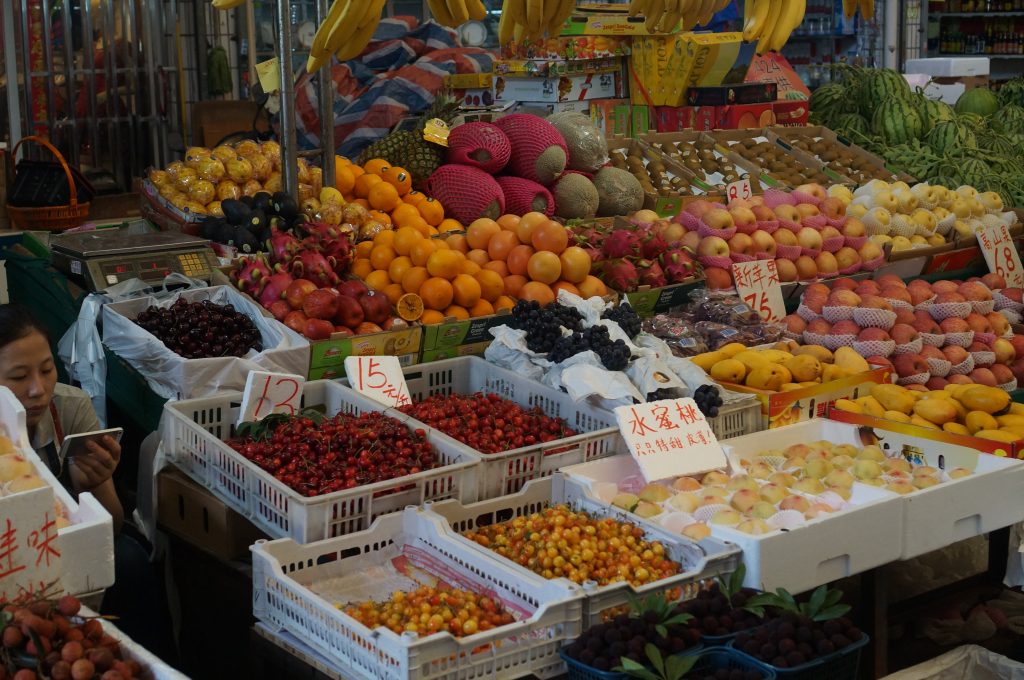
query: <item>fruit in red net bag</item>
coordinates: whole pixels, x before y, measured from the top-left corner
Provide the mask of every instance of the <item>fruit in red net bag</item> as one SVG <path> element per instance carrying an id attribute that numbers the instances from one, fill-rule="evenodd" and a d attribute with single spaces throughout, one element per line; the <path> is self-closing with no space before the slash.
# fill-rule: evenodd
<path id="1" fill-rule="evenodd" d="M 512 153 L 507 169 L 513 174 L 532 180 L 547 186 L 554 182 L 567 167 L 568 157 L 568 150 L 564 140 L 556 128 L 549 122 L 539 117 L 527 114 L 515 114 L 496 120 L 494 125 L 505 133 L 511 143 Z"/>
<path id="2" fill-rule="evenodd" d="M 511 157 L 512 149 L 508 138 L 503 131 L 489 123 L 471 122 L 455 127 L 451 132 L 448 139 L 448 162 L 475 167 L 490 173 L 497 173 L 505 167 Z"/>
<path id="3" fill-rule="evenodd" d="M 503 176 L 496 179 L 503 192 L 505 200 L 505 211 L 515 215 L 524 215 L 530 212 L 538 212 L 550 217 L 554 214 L 555 201 L 551 193 L 543 186 L 530 180 L 517 177 Z"/>
<path id="4" fill-rule="evenodd" d="M 469 224 L 482 217 L 496 219 L 505 212 L 505 198 L 501 187 L 491 175 L 479 169 L 462 165 L 450 164 L 441 167 L 431 175 L 427 182 L 427 193 L 444 205 L 447 215 L 463 224 Z"/>

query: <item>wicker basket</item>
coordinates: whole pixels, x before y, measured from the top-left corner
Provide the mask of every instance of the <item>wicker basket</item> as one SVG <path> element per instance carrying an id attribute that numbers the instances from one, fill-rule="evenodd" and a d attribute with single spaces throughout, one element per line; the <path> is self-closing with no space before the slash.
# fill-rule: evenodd
<path id="1" fill-rule="evenodd" d="M 8 204 L 7 208 L 13 228 L 28 230 L 61 231 L 80 225 L 88 216 L 90 208 L 90 202 L 79 203 L 77 199 L 77 189 L 70 168 L 60 151 L 43 138 L 36 136 L 28 136 L 17 142 L 10 156 L 16 158 L 18 149 L 25 141 L 33 141 L 47 148 L 55 157 L 62 167 L 68 182 L 70 202 L 68 205 L 39 207 L 19 207 Z"/>

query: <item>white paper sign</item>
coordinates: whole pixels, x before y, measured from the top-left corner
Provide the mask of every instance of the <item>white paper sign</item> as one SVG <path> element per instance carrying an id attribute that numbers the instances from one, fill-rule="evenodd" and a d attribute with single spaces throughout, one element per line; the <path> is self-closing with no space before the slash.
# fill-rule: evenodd
<path id="1" fill-rule="evenodd" d="M 637 462 L 646 480 L 651 482 L 677 476 L 690 475 L 725 467 L 727 459 L 710 425 L 692 398 L 670 399 L 614 408 L 617 422 L 631 454 Z"/>
<path id="2" fill-rule="evenodd" d="M 1008 287 L 1024 288 L 1024 272 L 1019 255 L 1005 223 L 997 226 L 979 228 L 977 234 L 978 241 L 990 271 L 1004 278 Z"/>
<path id="3" fill-rule="evenodd" d="M 351 387 L 362 394 L 388 407 L 398 407 L 411 403 L 408 389 L 398 357 L 390 356 L 350 356 L 345 359 L 345 370 Z"/>
<path id="4" fill-rule="evenodd" d="M 752 197 L 752 189 L 749 179 L 746 178 L 727 184 L 726 189 L 726 195 L 729 200 L 740 199 L 748 199 Z"/>
<path id="5" fill-rule="evenodd" d="M 780 321 L 786 314 L 785 307 L 775 260 L 771 259 L 734 263 L 732 267 L 734 280 L 739 297 L 749 306 L 760 314 L 765 321 Z"/>
<path id="6" fill-rule="evenodd" d="M 253 371 L 248 374 L 239 415 L 238 424 L 258 421 L 273 413 L 282 413 L 290 415 L 298 414 L 301 409 L 301 399 L 305 380 L 301 375 Z"/>

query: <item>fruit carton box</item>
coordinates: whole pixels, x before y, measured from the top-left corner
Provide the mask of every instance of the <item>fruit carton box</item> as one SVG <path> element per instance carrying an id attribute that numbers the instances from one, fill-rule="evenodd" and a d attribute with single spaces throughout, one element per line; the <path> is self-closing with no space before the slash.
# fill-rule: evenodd
<path id="1" fill-rule="evenodd" d="M 361 335 L 350 335 L 336 334 L 330 339 L 311 342 L 308 377 L 312 380 L 341 378 L 345 376 L 344 359 L 350 356 L 396 356 L 402 365 L 408 366 L 419 362 L 419 353 L 423 344 L 423 326 L 413 326 L 408 328 Z"/>
<path id="2" fill-rule="evenodd" d="M 467 356 L 483 356 L 487 348 L 491 345 L 492 340 L 488 340 L 479 342 L 448 347 L 442 347 L 432 350 L 424 350 L 421 354 L 420 359 L 420 363 L 425 363 Z"/>
<path id="3" fill-rule="evenodd" d="M 841 432 L 845 442 L 857 444 L 874 440 L 889 455 L 902 456 L 913 464 L 928 465 L 944 471 L 959 467 L 970 469 L 973 474 L 901 496 L 904 532 L 901 559 L 908 559 L 1024 520 L 1024 509 L 1016 501 L 1024 492 L 1024 462 L 1013 459 L 1021 456 L 1020 443 L 1009 445 L 972 437 L 832 409 L 828 419 L 820 423 L 826 433 Z M 827 435 L 817 438 L 838 442 Z"/>
<path id="4" fill-rule="evenodd" d="M 378 518 L 372 526 L 361 532 L 300 546 L 289 538 L 253 545 L 253 614 L 273 632 L 285 631 L 308 645 L 346 678 L 428 680 L 455 677 L 515 678 L 534 674 L 545 678 L 565 671 L 557 651 L 564 643 L 580 635 L 583 600 L 580 587 L 514 571 L 500 558 L 472 548 L 453 534 L 441 519 L 410 507 L 403 512 Z M 341 609 L 344 604 L 387 599 L 395 590 L 408 591 L 424 585 L 435 587 L 444 584 L 492 596 L 516 619 L 513 623 L 457 639 L 446 631 L 434 634 L 396 633 L 384 626 L 371 629 Z"/>
<path id="5" fill-rule="evenodd" d="M 501 54 L 505 58 L 546 59 L 555 59 L 569 61 L 625 56 L 630 54 L 631 42 L 628 38 L 599 35 L 579 35 L 570 37 L 553 36 L 531 43 L 512 43 L 502 46 Z"/>
<path id="6" fill-rule="evenodd" d="M 515 77 L 527 77 L 540 78 L 557 77 L 565 75 L 584 75 L 590 73 L 621 70 L 622 62 L 617 56 L 601 58 L 570 60 L 534 58 L 508 59 L 496 60 L 493 64 L 493 75 Z"/>
<path id="7" fill-rule="evenodd" d="M 787 530 L 778 529 L 762 535 L 751 535 L 723 525 L 709 525 L 713 537 L 738 545 L 743 551 L 743 561 L 746 567 L 745 586 L 765 590 L 783 587 L 795 593 L 809 590 L 821 584 L 852 575 L 898 559 L 902 534 L 900 505 L 896 494 L 864 485 L 857 485 L 848 508 L 824 515 Z M 592 497 L 608 504 L 622 483 L 637 480 L 643 483 L 642 472 L 632 456 L 622 455 L 564 469 L 563 474 L 580 482 Z M 821 438 L 810 436 L 820 428 L 816 423 L 806 423 L 781 431 L 742 436 L 721 443 L 728 456 L 737 458 L 736 449 L 753 455 L 766 448 L 789 445 L 773 442 L 784 440 L 791 444 Z M 634 521 L 661 527 L 659 520 L 672 522 L 673 513 L 664 513 L 648 520 L 630 514 Z"/>
<path id="8" fill-rule="evenodd" d="M 645 189 L 644 207 L 654 211 L 664 217 L 671 218 L 678 214 L 686 202 L 687 197 L 694 201 L 697 197 L 693 195 L 699 191 L 702 195 L 711 189 L 685 167 L 671 159 L 667 159 L 660 153 L 634 139 L 623 137 L 607 137 L 608 154 L 618 151 L 627 156 L 635 154 L 643 158 L 646 166 L 655 161 L 663 165 L 669 179 L 679 178 L 684 182 L 683 186 L 668 190 L 663 194 Z"/>
<path id="9" fill-rule="evenodd" d="M 488 555 L 497 554 L 461 535 L 471 529 L 528 515 L 550 506 L 563 504 L 596 517 L 608 517 L 644 528 L 646 540 L 662 542 L 668 557 L 681 565 L 681 573 L 639 587 L 623 581 L 600 586 L 589 582 L 583 585 L 584 600 L 583 629 L 602 622 L 609 610 L 619 611 L 636 599 L 642 599 L 652 594 L 663 593 L 677 600 L 694 598 L 709 580 L 733 572 L 739 564 L 740 552 L 736 546 L 712 536 L 697 542 L 654 525 L 638 521 L 637 517 L 615 507 L 599 502 L 578 481 L 559 472 L 551 476 L 529 482 L 518 493 L 469 505 L 450 500 L 426 504 L 422 512 L 442 517 L 458 535 L 458 541 Z M 498 556 L 499 560 L 525 579 L 536 575 L 529 569 Z M 552 580 L 568 584 L 572 582 L 563 577 Z"/>
<path id="10" fill-rule="evenodd" d="M 304 496 L 234 450 L 224 441 L 234 436 L 242 397 L 242 392 L 226 392 L 207 398 L 167 402 L 160 426 L 161 438 L 169 459 L 177 468 L 208 489 L 272 537 L 290 537 L 303 543 L 364 530 L 379 516 L 399 511 L 408 505 L 434 499 L 455 498 L 470 502 L 477 499 L 479 456 L 465 447 L 457 448 L 450 445 L 450 440 L 431 428 L 425 428 L 428 440 L 436 451 L 441 465 L 430 470 L 312 497 Z M 340 412 L 355 414 L 382 410 L 379 404 L 335 382 L 321 380 L 304 383 L 301 408 L 315 408 L 330 416 Z M 413 420 L 399 413 L 388 414 L 414 429 Z"/>
<path id="11" fill-rule="evenodd" d="M 526 77 L 513 77 L 506 75 L 496 75 L 494 79 L 494 98 L 496 102 L 511 101 L 524 101 L 548 103 L 623 97 L 623 80 L 619 69 L 542 78 Z"/>
<path id="12" fill-rule="evenodd" d="M 777 127 L 767 130 L 769 138 L 774 140 L 786 149 L 792 148 L 790 142 L 799 139 L 810 141 L 824 140 L 837 149 L 841 148 L 866 161 L 875 167 L 884 170 L 892 175 L 891 181 L 901 180 L 913 184 L 916 180 L 905 173 L 895 173 L 887 168 L 883 159 L 824 126 L 816 126 L 800 125 L 794 126 Z M 816 160 L 822 161 L 818 156 L 814 156 Z"/>
<path id="13" fill-rule="evenodd" d="M 490 329 L 507 323 L 511 315 L 507 312 L 465 320 L 449 319 L 442 323 L 423 326 L 421 347 L 425 354 L 439 350 L 451 350 L 463 345 L 489 342 L 494 338 L 490 333 Z"/>
<path id="14" fill-rule="evenodd" d="M 811 171 L 823 173 L 835 183 L 854 186 L 853 180 L 826 167 L 824 163 L 812 156 L 798 149 L 779 145 L 777 135 L 773 136 L 769 129 L 762 129 L 755 132 L 748 132 L 740 130 L 718 130 L 708 133 L 720 147 L 730 149 L 736 144 L 751 139 L 758 142 L 763 141 L 770 141 L 798 161 L 801 167 L 806 168 Z M 782 183 L 768 176 L 768 181 L 774 186 L 778 186 Z M 767 178 L 767 173 L 762 169 L 763 175 Z"/>
<path id="15" fill-rule="evenodd" d="M 654 35 L 646 29 L 645 20 L 642 16 L 629 17 L 623 5 L 609 4 L 600 5 L 580 6 L 567 18 L 561 30 L 560 36 L 641 36 Z M 668 33 L 674 33 L 680 30 L 678 26 Z"/>

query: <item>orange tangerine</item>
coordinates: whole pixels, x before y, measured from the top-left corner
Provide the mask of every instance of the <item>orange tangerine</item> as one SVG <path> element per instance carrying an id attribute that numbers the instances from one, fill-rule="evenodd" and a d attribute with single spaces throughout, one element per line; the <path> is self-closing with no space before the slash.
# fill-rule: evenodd
<path id="1" fill-rule="evenodd" d="M 365 162 L 362 166 L 366 173 L 379 176 L 382 169 L 390 166 L 390 164 L 387 160 L 380 158 L 369 159 L 366 163 Z"/>
<path id="2" fill-rule="evenodd" d="M 495 313 L 494 308 L 491 303 L 483 299 L 479 299 L 476 304 L 469 308 L 469 313 L 471 318 L 476 318 L 491 315 Z"/>
<path id="3" fill-rule="evenodd" d="M 504 293 L 504 281 L 500 274 L 494 271 L 488 269 L 484 269 L 475 274 L 475 278 L 480 285 L 480 298 L 489 302 L 493 302 Z"/>
<path id="4" fill-rule="evenodd" d="M 408 293 L 418 293 L 424 282 L 431 277 L 424 266 L 415 266 L 406 271 L 403 277 L 401 283 L 403 290 Z"/>
<path id="5" fill-rule="evenodd" d="M 351 268 L 351 273 L 357 277 L 364 280 L 370 273 L 374 271 L 373 267 L 368 258 L 356 258 L 353 262 Z"/>
<path id="6" fill-rule="evenodd" d="M 369 210 L 369 218 L 377 220 L 386 225 L 391 225 L 392 221 L 391 216 L 384 212 L 377 210 Z"/>
<path id="7" fill-rule="evenodd" d="M 578 283 L 584 280 L 589 273 L 591 268 L 591 259 L 585 250 L 577 246 L 571 246 L 562 251 L 559 257 L 561 263 L 562 275 L 564 279 L 572 283 Z"/>
<path id="8" fill-rule="evenodd" d="M 375 244 L 373 241 L 363 241 L 355 245 L 354 258 L 368 258 Z"/>
<path id="9" fill-rule="evenodd" d="M 375 245 L 370 256 L 370 261 L 375 270 L 387 270 L 392 260 L 396 257 L 396 253 L 394 249 L 391 245 Z"/>
<path id="10" fill-rule="evenodd" d="M 361 206 L 368 211 L 370 210 L 370 206 L 368 202 L 365 198 L 357 198 L 348 202 L 353 203 Z"/>
<path id="11" fill-rule="evenodd" d="M 403 196 L 403 201 L 411 205 L 416 205 L 422 201 L 427 200 L 427 196 L 421 192 L 413 190 Z"/>
<path id="12" fill-rule="evenodd" d="M 514 306 L 516 301 L 512 298 L 506 295 L 502 295 L 494 301 L 493 305 L 496 312 L 503 310 L 511 310 Z"/>
<path id="13" fill-rule="evenodd" d="M 522 243 L 527 244 L 532 243 L 532 235 L 534 230 L 539 226 L 548 222 L 547 216 L 539 212 L 529 212 L 521 217 L 516 229 L 517 236 Z"/>
<path id="14" fill-rule="evenodd" d="M 465 236 L 461 234 L 453 234 L 444 239 L 444 241 L 452 250 L 456 250 L 464 253 L 468 253 L 470 249 Z"/>
<path id="15" fill-rule="evenodd" d="M 393 246 L 395 236 L 395 232 L 389 229 L 385 229 L 377 233 L 374 237 L 372 242 L 374 246 Z"/>
<path id="16" fill-rule="evenodd" d="M 421 316 L 419 322 L 425 325 L 430 325 L 442 323 L 445 318 L 443 313 L 432 309 L 426 309 Z"/>
<path id="17" fill-rule="evenodd" d="M 398 316 L 407 321 L 414 321 L 418 319 L 423 315 L 425 308 L 423 301 L 418 294 L 404 294 L 395 305 Z"/>
<path id="18" fill-rule="evenodd" d="M 385 181 L 396 189 L 399 196 L 403 196 L 411 191 L 411 176 L 409 172 L 403 168 L 395 166 L 389 166 L 381 169 L 379 174 Z"/>
<path id="19" fill-rule="evenodd" d="M 460 265 L 464 257 L 454 251 L 445 251 L 436 251 L 429 256 L 426 265 L 428 272 L 433 276 L 451 280 L 458 274 Z"/>
<path id="20" fill-rule="evenodd" d="M 367 285 L 371 288 L 378 291 L 383 291 L 391 282 L 391 281 L 386 270 L 376 270 L 372 272 L 364 279 Z"/>
<path id="21" fill-rule="evenodd" d="M 504 286 L 504 294 L 513 297 L 519 297 L 519 294 L 522 288 L 528 281 L 525 276 L 513 274 L 503 278 Z"/>
<path id="22" fill-rule="evenodd" d="M 431 226 L 428 225 L 427 231 L 430 237 L 431 236 L 435 236 L 439 234 L 438 228 Z"/>
<path id="23" fill-rule="evenodd" d="M 409 255 L 414 265 L 419 266 L 425 266 L 428 258 L 437 248 L 435 241 L 432 239 L 420 238 L 411 247 Z"/>
<path id="24" fill-rule="evenodd" d="M 460 262 L 459 273 L 462 274 L 474 275 L 483 269 L 480 266 L 471 260 L 466 259 Z"/>
<path id="25" fill-rule="evenodd" d="M 581 293 L 582 297 L 586 298 L 595 297 L 602 297 L 607 295 L 607 289 L 604 283 L 599 279 L 592 275 L 588 275 L 583 281 L 578 283 L 577 286 Z"/>
<path id="26" fill-rule="evenodd" d="M 491 260 L 486 250 L 480 249 L 472 249 L 466 255 L 467 259 L 473 261 L 481 267 Z"/>
<path id="27" fill-rule="evenodd" d="M 520 244 L 517 236 L 514 231 L 502 230 L 491 238 L 488 245 L 487 252 L 491 260 L 496 260 L 505 261 L 512 249 Z"/>
<path id="28" fill-rule="evenodd" d="M 370 204 L 374 209 L 389 212 L 397 207 L 401 202 L 397 189 L 390 183 L 381 180 L 370 187 L 367 198 Z"/>
<path id="29" fill-rule="evenodd" d="M 468 309 L 477 303 L 481 297 L 481 285 L 473 276 L 466 274 L 459 274 L 452 282 L 454 294 L 454 299 L 457 304 Z"/>
<path id="30" fill-rule="evenodd" d="M 434 243 L 437 250 L 454 250 L 448 242 L 443 238 L 437 239 L 432 239 L 433 244 Z M 458 252 L 464 252 L 463 250 Z"/>
<path id="31" fill-rule="evenodd" d="M 580 296 L 580 292 L 577 287 L 568 281 L 560 280 L 551 286 L 557 300 L 558 291 L 565 290 L 575 295 Z"/>
<path id="32" fill-rule="evenodd" d="M 439 233 L 445 233 L 451 231 L 463 231 L 463 225 L 456 220 L 449 218 L 445 218 L 438 226 Z"/>
<path id="33" fill-rule="evenodd" d="M 509 275 L 509 270 L 507 264 L 503 261 L 491 261 L 484 265 L 482 269 L 494 271 L 502 277 Z"/>
<path id="34" fill-rule="evenodd" d="M 502 216 L 496 221 L 503 230 L 515 232 L 521 219 L 517 215 L 507 214 Z"/>
<path id="35" fill-rule="evenodd" d="M 467 229 L 466 236 L 467 242 L 471 248 L 478 249 L 486 249 L 490 240 L 493 236 L 502 230 L 495 221 L 487 218 L 479 218 L 469 225 Z"/>
<path id="36" fill-rule="evenodd" d="M 354 186 L 354 192 L 357 197 L 363 199 L 367 198 L 372 187 L 384 181 L 378 176 L 371 173 L 366 173 L 356 178 Z"/>
<path id="37" fill-rule="evenodd" d="M 531 280 L 547 284 L 553 284 L 561 277 L 561 264 L 557 255 L 549 251 L 539 251 L 532 256 L 528 262 L 528 275 Z"/>
<path id="38" fill-rule="evenodd" d="M 405 203 L 401 203 L 392 211 L 391 216 L 392 221 L 397 227 L 410 226 L 412 221 L 420 217 L 419 213 L 415 206 Z"/>
<path id="39" fill-rule="evenodd" d="M 549 251 L 553 253 L 558 254 L 565 250 L 568 244 L 568 233 L 564 226 L 556 222 L 549 220 L 546 224 L 542 224 L 533 230 L 531 237 L 531 243 L 537 251 Z"/>
<path id="40" fill-rule="evenodd" d="M 512 248 L 507 257 L 506 262 L 509 272 L 512 274 L 526 275 L 528 264 L 530 259 L 534 253 L 532 246 L 526 245 L 520 245 Z"/>
<path id="41" fill-rule="evenodd" d="M 397 304 L 398 300 L 406 293 L 399 283 L 389 283 L 382 291 L 388 298 L 390 303 L 393 305 Z"/>
<path id="42" fill-rule="evenodd" d="M 419 202 L 416 206 L 420 214 L 427 223 L 432 226 L 438 226 L 444 219 L 444 209 L 440 202 L 432 198 L 428 198 L 427 200 Z"/>
<path id="43" fill-rule="evenodd" d="M 454 291 L 452 285 L 448 280 L 438 277 L 433 277 L 426 280 L 419 289 L 419 295 L 423 300 L 426 307 L 430 309 L 441 311 L 446 309 L 451 303 L 454 295 Z"/>
<path id="44" fill-rule="evenodd" d="M 394 258 L 389 265 L 387 270 L 391 282 L 400 284 L 406 272 L 414 266 L 411 260 L 408 256 L 403 255 Z"/>
<path id="45" fill-rule="evenodd" d="M 428 237 L 430 234 L 430 227 L 422 217 L 418 217 L 409 219 L 409 225 L 417 229 L 423 236 Z"/>
<path id="46" fill-rule="evenodd" d="M 459 320 L 465 320 L 470 318 L 469 310 L 461 306 L 453 304 L 444 310 L 445 318 L 452 317 Z"/>
<path id="47" fill-rule="evenodd" d="M 355 178 L 357 178 L 362 175 L 365 174 L 365 170 L 359 165 L 353 163 L 348 166 L 348 168 Z"/>
<path id="48" fill-rule="evenodd" d="M 415 228 L 408 226 L 402 226 L 395 231 L 393 246 L 397 254 L 402 255 L 410 255 L 413 246 L 418 242 L 423 240 L 422 236 Z"/>
<path id="49" fill-rule="evenodd" d="M 349 167 L 336 164 L 335 173 L 335 188 L 345 196 L 353 191 L 356 177 Z"/>
<path id="50" fill-rule="evenodd" d="M 336 154 L 335 157 L 335 161 L 336 167 L 346 167 L 352 165 L 352 161 L 347 157 Z"/>
<path id="51" fill-rule="evenodd" d="M 535 281 L 530 281 L 523 285 L 519 293 L 520 299 L 537 301 L 542 307 L 554 301 L 555 296 L 551 288 L 547 285 L 543 283 Z"/>

